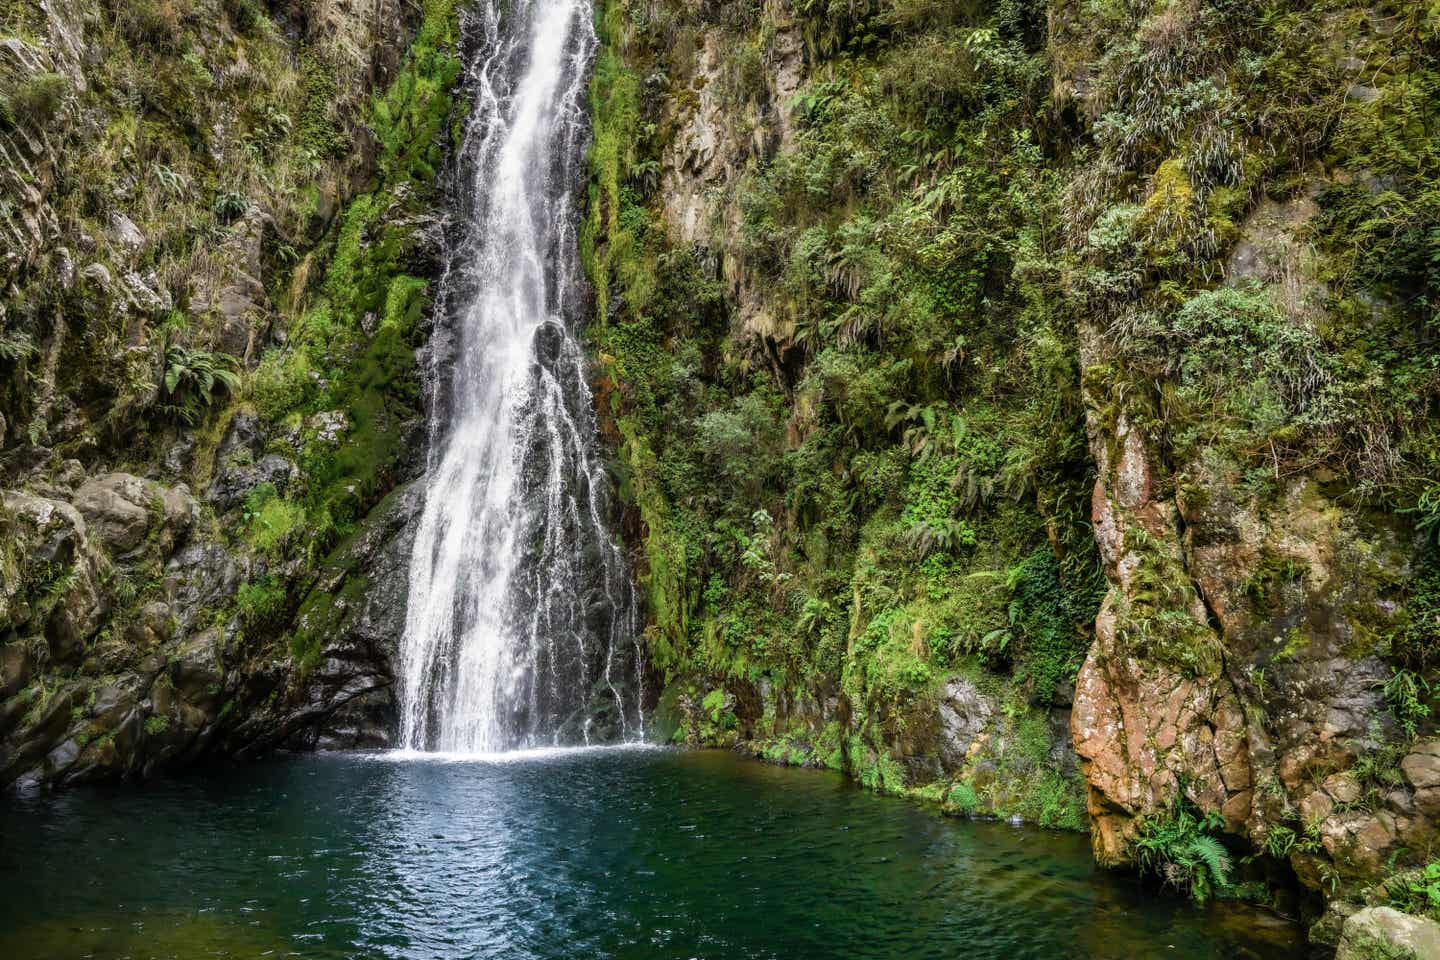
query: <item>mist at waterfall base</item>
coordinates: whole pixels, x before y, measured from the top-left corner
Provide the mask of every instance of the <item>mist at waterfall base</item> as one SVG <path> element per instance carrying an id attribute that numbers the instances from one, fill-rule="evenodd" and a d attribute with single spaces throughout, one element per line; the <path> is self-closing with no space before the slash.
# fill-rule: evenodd
<path id="1" fill-rule="evenodd" d="M 295 757 L 134 786 L 78 787 L 61 794 L 13 798 L 0 806 L 0 958 L 187 960 L 206 957 L 401 958 L 408 960 L 615 958 L 619 960 L 783 958 L 1075 960 L 1274 960 L 1302 955 L 1289 939 L 1266 943 L 1228 907 L 1197 910 L 1184 901 L 1094 866 L 1086 837 L 999 824 L 948 820 L 910 802 L 868 793 L 827 772 L 774 767 L 723 753 L 623 748 L 524 752 L 489 761 L 395 760 L 388 754 Z"/>
<path id="2" fill-rule="evenodd" d="M 487 752 L 536 746 L 639 739 L 644 725 L 638 615 L 626 562 L 611 532 L 615 525 L 586 373 L 586 357 L 575 335 L 587 302 L 579 265 L 576 231 L 588 133 L 586 86 L 597 41 L 588 0 L 488 0 L 467 13 L 467 93 L 472 103 L 453 179 L 451 247 L 437 302 L 432 425 L 426 499 L 412 555 L 406 629 L 399 656 L 400 745 L 411 750 Z"/>

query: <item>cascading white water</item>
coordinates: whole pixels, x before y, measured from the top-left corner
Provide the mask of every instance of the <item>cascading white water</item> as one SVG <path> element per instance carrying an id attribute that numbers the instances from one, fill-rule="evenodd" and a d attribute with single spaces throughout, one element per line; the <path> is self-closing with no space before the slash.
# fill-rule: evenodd
<path id="1" fill-rule="evenodd" d="M 584 94 L 596 43 L 590 0 L 482 0 L 465 26 L 474 47 L 467 82 L 473 105 L 459 156 L 455 203 L 459 222 L 438 304 L 437 336 L 448 337 L 454 357 L 437 372 L 427 492 L 411 561 L 409 604 L 400 665 L 401 746 L 412 749 L 484 753 L 540 745 L 637 738 L 641 733 L 641 669 L 633 588 L 614 537 L 583 354 L 572 330 L 583 303 L 576 237 L 578 175 L 589 133 Z"/>

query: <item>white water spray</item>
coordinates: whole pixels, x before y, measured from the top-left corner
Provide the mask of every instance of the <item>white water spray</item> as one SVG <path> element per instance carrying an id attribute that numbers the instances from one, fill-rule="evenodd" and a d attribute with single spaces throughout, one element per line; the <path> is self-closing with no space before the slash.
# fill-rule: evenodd
<path id="1" fill-rule="evenodd" d="M 400 657 L 400 746 L 413 750 L 484 752 L 638 737 L 642 732 L 640 651 L 633 589 L 616 542 L 583 355 L 572 328 L 583 304 L 576 237 L 578 176 L 589 135 L 584 93 L 596 44 L 590 0 L 484 0 L 467 25 L 480 52 L 470 65 L 468 85 L 473 104 L 460 154 L 457 196 L 461 226 L 441 288 L 438 323 L 453 345 L 453 362 L 437 372 L 426 500 L 412 556 L 407 624 Z"/>

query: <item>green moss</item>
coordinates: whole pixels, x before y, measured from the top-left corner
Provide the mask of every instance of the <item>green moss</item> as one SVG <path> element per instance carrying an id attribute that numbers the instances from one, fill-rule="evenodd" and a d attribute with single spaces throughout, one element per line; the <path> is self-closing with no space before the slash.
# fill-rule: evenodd
<path id="1" fill-rule="evenodd" d="M 236 611 L 247 634 L 255 633 L 263 635 L 264 631 L 277 627 L 287 609 L 288 591 L 278 577 L 270 576 L 257 581 L 247 582 L 238 589 L 235 599 Z"/>
<path id="2" fill-rule="evenodd" d="M 394 82 L 371 104 L 371 124 L 381 145 L 375 188 L 351 200 L 336 226 L 332 251 L 319 283 L 319 296 L 300 319 L 287 348 L 266 354 L 248 387 L 259 412 L 274 425 L 338 410 L 347 425 L 339 442 L 310 437 L 301 452 L 302 492 L 297 501 L 275 501 L 250 534 L 257 548 L 272 552 L 282 545 L 282 537 L 304 523 L 309 531 L 304 550 L 314 563 L 347 532 L 393 485 L 394 465 L 404 450 L 405 424 L 420 416 L 421 396 L 414 356 L 420 321 L 429 303 L 429 282 L 412 274 L 416 227 L 401 214 L 423 211 L 433 198 L 460 65 L 452 49 L 458 30 L 453 0 L 428 0 L 417 36 Z"/>
<path id="3" fill-rule="evenodd" d="M 303 505 L 278 496 L 272 484 L 260 484 L 248 495 L 245 506 L 247 519 L 246 538 L 250 546 L 259 553 L 272 557 L 278 557 L 295 541 L 300 531 L 307 526 L 307 514 Z"/>
<path id="4" fill-rule="evenodd" d="M 945 807 L 947 811 L 960 816 L 972 816 L 977 812 L 979 802 L 975 789 L 969 782 L 959 781 L 952 785 L 945 798 Z"/>
<path id="5" fill-rule="evenodd" d="M 599 19 L 602 47 L 594 65 L 591 82 L 591 109 L 593 136 L 589 157 L 592 179 L 586 213 L 580 232 L 581 258 L 590 277 L 606 281 L 596 284 L 596 322 L 603 325 L 609 321 L 610 277 L 614 277 L 633 312 L 643 313 L 647 300 L 648 275 L 643 243 L 628 219 L 622 226 L 623 186 L 635 164 L 640 122 L 638 99 L 639 79 L 625 64 L 617 48 L 623 32 L 624 3 L 606 2 Z"/>

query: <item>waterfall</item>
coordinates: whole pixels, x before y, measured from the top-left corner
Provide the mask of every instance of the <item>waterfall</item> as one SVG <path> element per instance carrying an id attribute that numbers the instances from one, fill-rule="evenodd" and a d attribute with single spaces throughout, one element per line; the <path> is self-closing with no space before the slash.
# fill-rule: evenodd
<path id="1" fill-rule="evenodd" d="M 586 87 L 596 45 L 590 0 L 481 0 L 467 17 L 466 32 L 475 51 L 469 58 L 467 85 L 473 104 L 457 159 L 456 223 L 437 301 L 437 336 L 448 340 L 452 359 L 436 372 L 426 496 L 411 561 L 409 603 L 399 667 L 400 744 L 409 749 L 475 752 L 638 738 L 643 725 L 638 627 L 633 586 L 616 539 L 583 352 L 574 332 L 585 304 L 576 233 L 584 156 L 589 138 Z"/>

